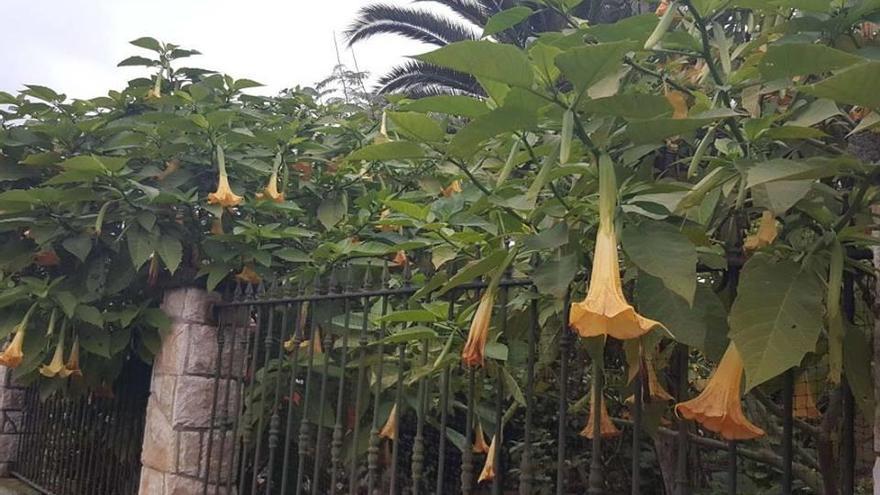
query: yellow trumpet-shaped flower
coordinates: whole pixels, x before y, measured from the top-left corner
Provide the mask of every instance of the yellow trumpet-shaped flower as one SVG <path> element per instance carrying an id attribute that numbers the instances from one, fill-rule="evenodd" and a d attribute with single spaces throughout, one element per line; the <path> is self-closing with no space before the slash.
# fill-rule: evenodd
<path id="1" fill-rule="evenodd" d="M 670 401 L 674 399 L 665 389 L 660 382 L 653 364 L 653 359 L 645 359 L 646 374 L 647 376 L 649 394 L 651 401 Z M 632 366 L 627 373 L 631 382 L 639 372 L 639 366 Z M 634 396 L 631 395 L 626 400 L 627 403 L 634 403 Z"/>
<path id="2" fill-rule="evenodd" d="M 219 205 L 225 208 L 239 205 L 243 201 L 242 197 L 237 195 L 231 190 L 225 165 L 225 155 L 222 147 L 218 145 L 216 153 L 217 155 L 219 175 L 217 190 L 215 192 L 208 194 L 208 203 Z"/>
<path id="3" fill-rule="evenodd" d="M 614 212 L 617 192 L 613 166 L 606 155 L 600 159 L 599 173 L 600 177 L 600 219 L 595 248 L 590 282 L 586 298 L 582 301 L 572 304 L 570 311 L 569 325 L 585 338 L 606 335 L 619 339 L 633 339 L 645 334 L 662 323 L 640 316 L 628 302 L 623 294 L 617 248 L 617 239 L 614 226 Z"/>
<path id="4" fill-rule="evenodd" d="M 51 378 L 57 376 L 66 377 L 65 370 L 66 372 L 65 364 L 63 359 L 64 345 L 63 335 L 58 341 L 53 357 L 49 364 L 41 366 L 39 369 L 41 375 Z"/>
<path id="5" fill-rule="evenodd" d="M 489 287 L 483 295 L 473 318 L 470 328 L 469 335 L 462 352 L 462 362 L 468 366 L 480 366 L 484 365 L 485 350 L 496 292 L 495 287 Z"/>
<path id="6" fill-rule="evenodd" d="M 596 403 L 600 402 L 600 435 L 603 438 L 610 438 L 620 435 L 620 431 L 613 423 L 607 411 L 606 403 L 603 397 L 599 402 L 597 400 L 594 392 L 590 406 L 590 413 L 586 424 L 579 434 L 584 437 L 590 439 L 594 438 L 594 422 L 596 411 Z"/>
<path id="7" fill-rule="evenodd" d="M 731 342 L 704 390 L 696 398 L 676 405 L 675 411 L 684 418 L 696 421 L 708 430 L 718 433 L 727 440 L 746 440 L 762 436 L 766 433 L 747 419 L 742 411 L 741 396 L 741 384 L 743 372 L 743 362 L 734 344 Z"/>
<path id="8" fill-rule="evenodd" d="M 409 263 L 408 258 L 404 250 L 397 251 L 393 260 L 392 261 L 392 265 L 400 267 L 405 267 Z"/>
<path id="9" fill-rule="evenodd" d="M 388 439 L 393 441 L 397 436 L 398 423 L 397 404 L 394 404 L 391 410 L 388 418 L 379 433 L 379 437 Z"/>
<path id="10" fill-rule="evenodd" d="M 315 355 L 320 354 L 323 352 L 320 329 L 316 327 L 313 332 L 313 335 L 311 339 L 304 340 L 300 342 L 299 347 L 301 349 L 308 349 L 311 345 L 313 348 L 313 352 Z M 292 337 L 284 343 L 284 348 L 289 352 L 293 352 L 296 338 Z"/>
<path id="11" fill-rule="evenodd" d="M 65 366 L 65 376 L 82 376 L 82 372 L 80 368 L 79 360 L 80 356 L 80 346 L 78 337 L 76 337 L 73 345 L 66 365 Z"/>
<path id="12" fill-rule="evenodd" d="M 258 199 L 264 199 L 273 201 L 277 203 L 284 202 L 284 194 L 278 191 L 277 185 L 278 181 L 277 173 L 273 173 L 270 178 L 268 183 L 264 191 L 256 195 Z"/>
<path id="13" fill-rule="evenodd" d="M 745 240 L 743 246 L 744 250 L 748 252 L 756 250 L 771 245 L 778 235 L 778 229 L 775 217 L 772 211 L 768 210 L 764 210 L 761 217 L 758 228 L 755 234 L 748 236 Z"/>
<path id="14" fill-rule="evenodd" d="M 476 426 L 474 430 L 474 439 L 472 447 L 472 451 L 475 453 L 481 453 L 485 454 L 489 452 L 490 446 L 486 443 L 485 436 L 481 423 L 478 419 L 476 422 Z"/>
<path id="15" fill-rule="evenodd" d="M 254 269 L 254 265 L 251 263 L 246 263 L 238 274 L 235 275 L 236 279 L 244 283 L 255 285 L 260 283 L 262 279 L 261 278 Z"/>
<path id="16" fill-rule="evenodd" d="M 449 197 L 453 195 L 462 191 L 462 189 L 460 181 L 456 179 L 450 183 L 450 185 L 442 189 L 441 194 L 445 197 Z"/>
<path id="17" fill-rule="evenodd" d="M 813 395 L 812 388 L 807 380 L 806 375 L 802 373 L 795 384 L 794 391 L 793 416 L 808 419 L 816 419 L 822 416 L 821 412 L 818 409 Z"/>
<path id="18" fill-rule="evenodd" d="M 36 307 L 36 302 L 28 310 L 20 323 L 13 328 L 14 336 L 12 340 L 0 354 L 0 365 L 11 368 L 15 368 L 20 365 L 23 359 L 23 344 L 26 330 L 31 316 Z"/>
<path id="19" fill-rule="evenodd" d="M 380 125 L 379 134 L 374 139 L 374 144 L 379 144 L 386 143 L 390 141 L 387 131 L 387 119 L 386 112 L 383 111 Z"/>
<path id="20" fill-rule="evenodd" d="M 495 464 L 497 435 L 493 435 L 490 446 L 489 445 L 487 456 L 482 470 L 478 479 L 478 483 L 480 483 L 493 480 L 495 476 Z"/>

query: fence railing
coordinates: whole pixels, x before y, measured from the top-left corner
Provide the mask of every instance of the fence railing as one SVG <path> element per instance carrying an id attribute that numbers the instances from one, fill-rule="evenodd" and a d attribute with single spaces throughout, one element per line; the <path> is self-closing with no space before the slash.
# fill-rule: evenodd
<path id="1" fill-rule="evenodd" d="M 781 487 L 782 493 L 822 493 L 827 482 L 822 462 L 828 436 L 843 439 L 831 447 L 840 460 L 834 466 L 845 494 L 853 493 L 853 402 L 845 387 L 832 394 L 816 389 L 814 407 L 831 410 L 833 401 L 843 401 L 843 412 L 830 433 L 811 414 L 797 418 L 801 398 L 795 394 L 795 371 L 788 372 L 773 395 L 748 395 L 745 410 L 769 434 L 764 440 L 727 442 L 674 414 L 669 401 L 652 399 L 647 371 L 642 367 L 630 380 L 620 344 L 609 340 L 602 360 L 589 360 L 589 346 L 566 328 L 570 291 L 563 299 L 540 295 L 530 279 L 503 278 L 500 283 L 485 367 L 462 367 L 459 354 L 473 310 L 487 284 L 473 281 L 442 292 L 439 284 L 413 282 L 408 274 L 390 278 L 387 267 L 351 264 L 313 282 L 238 287 L 217 307 L 219 325 L 214 399 L 210 423 L 214 431 L 202 452 L 206 469 L 204 493 L 272 494 L 479 493 L 567 494 L 572 493 L 754 493 L 768 486 Z M 695 383 L 705 379 L 710 366 L 705 357 L 676 343 L 665 348 L 669 365 L 656 378 L 679 401 L 694 395 Z M 581 438 L 593 390 L 607 402 L 617 432 Z M 596 413 L 593 431 L 602 431 L 604 418 Z"/>
<path id="2" fill-rule="evenodd" d="M 42 492 L 57 495 L 137 495 L 141 465 L 140 457 L 149 387 L 149 367 L 140 363 L 130 363 L 116 387 L 107 386 L 102 393 L 82 395 L 56 393 L 43 398 L 37 386 L 26 389 L 17 458 L 11 473 Z"/>

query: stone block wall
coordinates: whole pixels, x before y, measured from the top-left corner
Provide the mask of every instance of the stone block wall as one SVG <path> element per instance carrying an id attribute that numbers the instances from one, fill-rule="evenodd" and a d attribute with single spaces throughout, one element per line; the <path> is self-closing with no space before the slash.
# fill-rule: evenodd
<path id="1" fill-rule="evenodd" d="M 16 458 L 20 433 L 22 425 L 22 419 L 26 389 L 12 384 L 12 369 L 0 367 L 0 477 L 8 477 L 11 466 Z"/>
<path id="2" fill-rule="evenodd" d="M 245 331 L 228 324 L 219 329 L 212 320 L 212 307 L 217 297 L 202 290 L 189 288 L 172 290 L 166 293 L 162 308 L 173 321 L 172 327 L 163 340 L 162 348 L 154 363 L 150 397 L 147 406 L 140 487 L 140 495 L 193 495 L 202 493 L 205 479 L 209 478 L 209 493 L 223 494 L 232 472 L 236 453 L 232 432 L 221 426 L 228 414 L 234 415 L 239 401 L 246 343 Z M 223 331 L 223 350 L 218 352 L 218 334 Z M 206 466 L 209 447 L 211 452 L 211 467 Z M 214 426 L 210 423 L 215 410 Z"/>

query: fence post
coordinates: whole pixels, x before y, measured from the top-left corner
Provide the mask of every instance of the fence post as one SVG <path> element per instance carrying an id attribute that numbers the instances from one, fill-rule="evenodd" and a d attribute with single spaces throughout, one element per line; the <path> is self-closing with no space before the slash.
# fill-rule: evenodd
<path id="1" fill-rule="evenodd" d="M 232 396 L 233 403 L 239 399 L 242 366 L 223 359 L 233 354 L 243 360 L 246 330 L 226 323 L 220 328 L 231 335 L 224 335 L 225 349 L 218 349 L 218 328 L 212 317 L 213 305 L 220 297 L 197 288 L 181 288 L 167 291 L 161 307 L 172 322 L 154 362 L 141 459 L 142 464 L 139 495 L 202 494 L 207 481 L 211 485 L 210 493 L 228 493 L 220 487 L 234 471 L 235 443 L 232 438 L 217 438 L 209 440 L 218 422 L 212 415 L 217 397 Z M 225 452 L 213 452 L 211 466 L 207 466 L 207 450 L 209 445 L 229 445 Z M 224 429 L 218 435 L 229 435 Z M 217 369 L 222 372 L 214 378 Z"/>
<path id="2" fill-rule="evenodd" d="M 0 368 L 0 477 L 8 477 L 12 463 L 16 460 L 22 424 L 22 419 L 26 389 L 13 385 L 12 380 L 12 369 Z"/>

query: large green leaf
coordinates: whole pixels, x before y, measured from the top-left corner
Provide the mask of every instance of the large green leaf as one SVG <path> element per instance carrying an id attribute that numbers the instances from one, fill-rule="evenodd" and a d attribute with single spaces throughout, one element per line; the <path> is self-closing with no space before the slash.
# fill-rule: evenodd
<path id="1" fill-rule="evenodd" d="M 157 249 L 158 253 L 168 270 L 173 274 L 177 269 L 182 261 L 183 251 L 180 241 L 172 237 L 166 235 L 159 238 Z"/>
<path id="2" fill-rule="evenodd" d="M 442 141 L 445 136 L 445 132 L 438 122 L 420 113 L 412 112 L 387 112 L 387 116 L 395 126 L 405 134 L 422 141 L 431 142 L 435 142 Z"/>
<path id="3" fill-rule="evenodd" d="M 749 188 L 758 185 L 778 181 L 792 181 L 823 178 L 835 175 L 845 163 L 841 161 L 821 159 L 801 160 L 773 159 L 758 163 L 747 169 L 747 183 Z"/>
<path id="4" fill-rule="evenodd" d="M 140 268 L 149 258 L 153 252 L 152 240 L 149 235 L 138 228 L 132 227 L 126 234 L 128 251 L 133 265 L 136 270 Z"/>
<path id="5" fill-rule="evenodd" d="M 769 80 L 787 77 L 822 73 L 836 70 L 865 61 L 864 58 L 820 44 L 806 43 L 787 43 L 785 44 L 771 45 L 758 66 L 759 70 L 764 77 Z"/>
<path id="6" fill-rule="evenodd" d="M 864 106 L 876 110 L 880 109 L 880 91 L 876 91 L 880 84 L 880 62 L 869 62 L 849 68 L 815 84 L 803 87 L 803 91 L 821 98 L 827 98 L 839 102 Z"/>
<path id="7" fill-rule="evenodd" d="M 423 98 L 401 105 L 401 110 L 413 112 L 420 112 L 425 113 L 429 112 L 456 115 L 473 118 L 489 113 L 490 109 L 483 101 L 470 97 L 461 95 L 438 95 Z"/>
<path id="8" fill-rule="evenodd" d="M 661 279 L 666 287 L 683 298 L 689 304 L 693 303 L 696 286 L 696 274 L 697 252 L 695 247 L 686 236 L 671 225 L 656 221 L 643 221 L 637 225 L 628 227 L 623 230 L 621 237 L 623 248 L 630 260 L 643 271 Z"/>
<path id="9" fill-rule="evenodd" d="M 348 160 L 384 160 L 403 159 L 420 158 L 424 156 L 424 151 L 418 144 L 407 141 L 394 141 L 390 142 L 369 145 L 355 151 L 348 156 Z"/>
<path id="10" fill-rule="evenodd" d="M 495 43 L 488 41 L 479 41 L 467 40 L 450 44 L 432 52 L 415 57 L 419 60 L 469 74 L 505 83 L 513 86 L 530 87 L 533 79 L 533 73 L 532 68 L 524 52 L 512 45 Z"/>
<path id="11" fill-rule="evenodd" d="M 528 18 L 533 13 L 531 8 L 524 6 L 517 6 L 502 11 L 491 16 L 485 25 L 482 37 L 490 36 L 510 28 L 520 23 Z"/>
<path id="12" fill-rule="evenodd" d="M 322 225 L 328 230 L 335 226 L 345 216 L 347 209 L 347 195 L 343 194 L 338 196 L 330 196 L 324 199 L 320 204 L 317 211 L 317 216 Z"/>
<path id="13" fill-rule="evenodd" d="M 823 315 L 823 285 L 816 273 L 790 260 L 776 260 L 768 254 L 758 253 L 751 257 L 744 267 L 738 289 L 738 294 L 729 315 L 730 337 L 735 343 L 745 363 L 746 377 L 746 388 L 750 389 L 775 377 L 788 369 L 799 365 L 805 354 L 814 351 L 818 337 L 822 329 Z"/>
<path id="14" fill-rule="evenodd" d="M 535 113 L 517 106 L 504 106 L 475 119 L 459 131 L 453 138 L 449 146 L 449 153 L 460 158 L 468 158 L 477 151 L 484 141 L 503 133 L 534 127 L 537 119 Z"/>
<path id="15" fill-rule="evenodd" d="M 681 119 L 663 118 L 648 120 L 635 120 L 630 122 L 627 127 L 627 136 L 636 144 L 642 144 L 659 142 L 668 137 L 676 135 L 688 136 L 698 129 L 702 128 L 713 122 L 725 118 L 737 116 L 736 111 L 720 109 Z"/>
<path id="16" fill-rule="evenodd" d="M 577 273 L 577 258 L 573 253 L 562 257 L 558 260 L 550 261 L 539 265 L 533 272 L 532 277 L 539 292 L 543 294 L 548 294 L 559 299 L 563 298 L 570 284 Z"/>
<path id="17" fill-rule="evenodd" d="M 623 117 L 627 119 L 652 119 L 672 115 L 673 109 L 666 98 L 660 95 L 633 92 L 595 99 L 587 100 L 580 106 L 584 111 L 596 113 L 602 115 L 609 115 Z"/>
<path id="18" fill-rule="evenodd" d="M 639 312 L 647 317 L 662 322 L 677 341 L 699 350 L 712 359 L 719 359 L 727 345 L 727 311 L 718 296 L 706 285 L 698 285 L 695 294 L 694 302 L 692 307 L 681 297 L 668 289 L 661 280 L 645 273 L 640 273 L 637 279 L 635 297 Z"/>
<path id="19" fill-rule="evenodd" d="M 636 47 L 636 43 L 625 41 L 619 41 L 578 47 L 567 50 L 556 57 L 555 62 L 565 76 L 575 87 L 579 94 L 584 94 L 589 87 L 620 69 L 624 55 Z"/>

